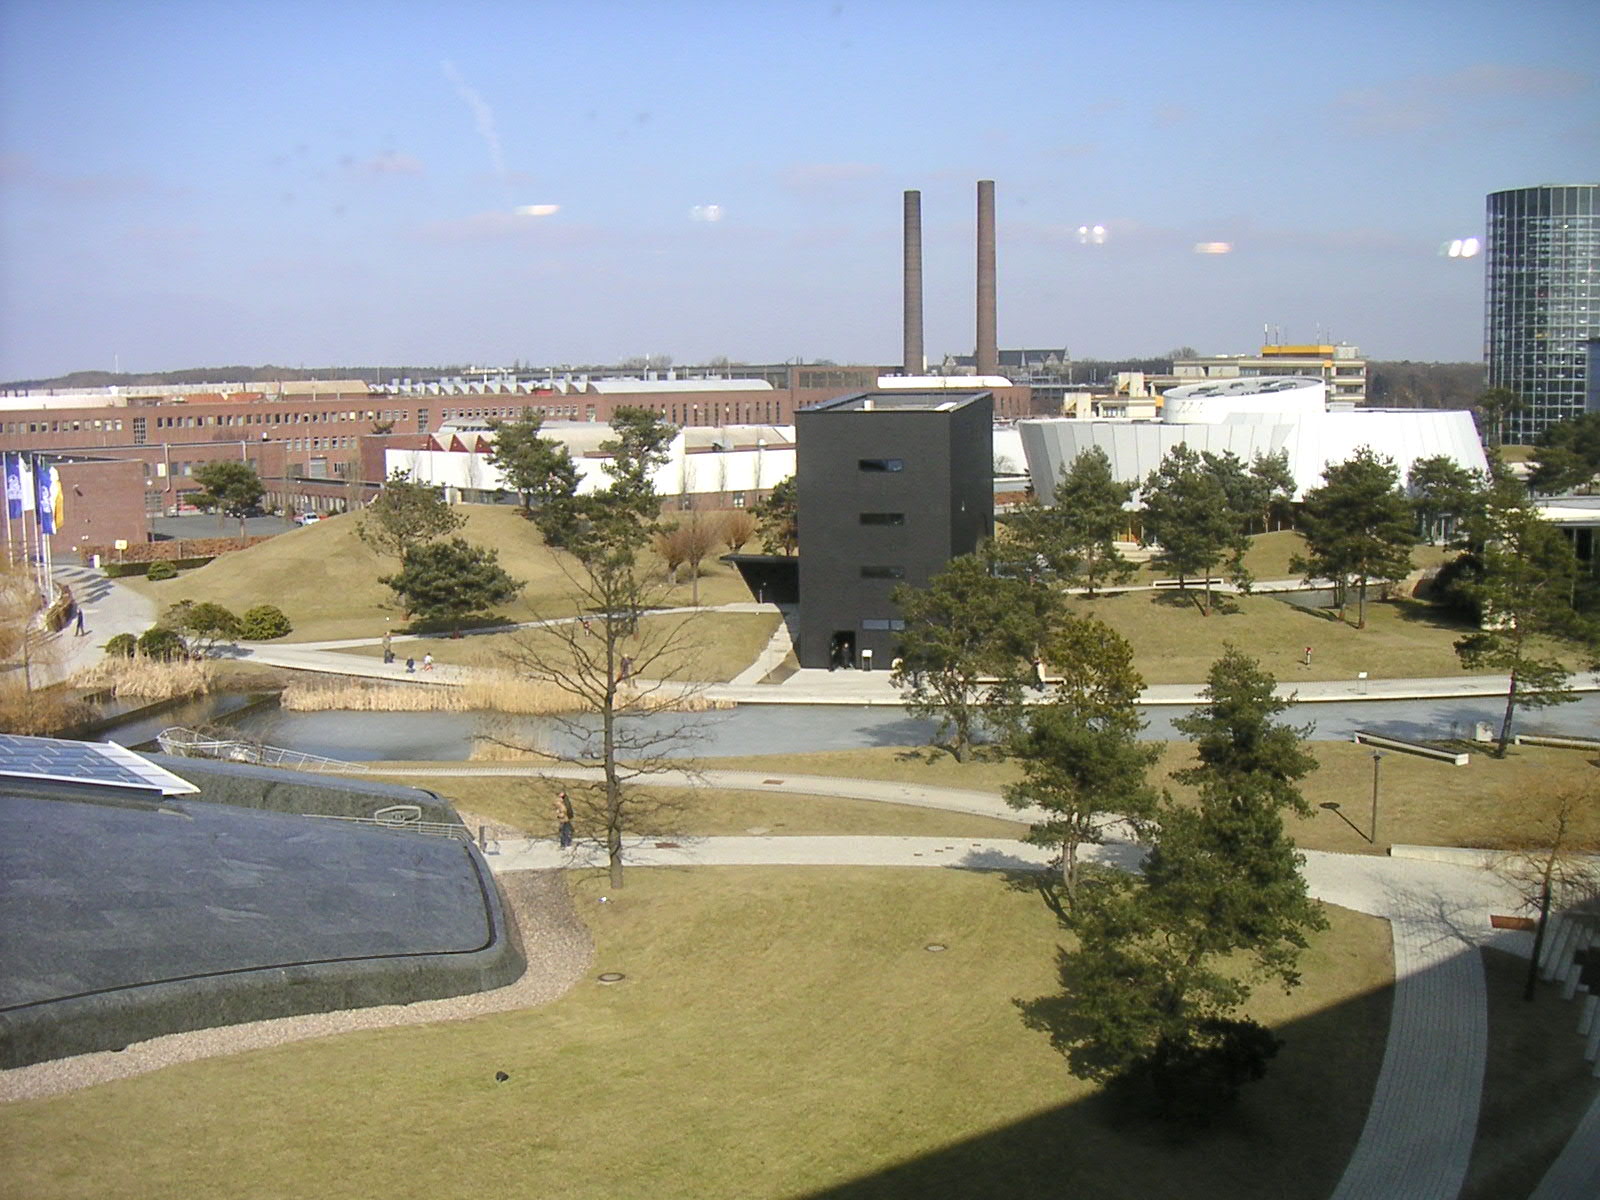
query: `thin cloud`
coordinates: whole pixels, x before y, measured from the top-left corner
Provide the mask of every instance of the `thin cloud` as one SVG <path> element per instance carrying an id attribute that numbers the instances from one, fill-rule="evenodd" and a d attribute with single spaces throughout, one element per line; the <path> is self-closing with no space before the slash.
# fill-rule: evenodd
<path id="1" fill-rule="evenodd" d="M 506 174 L 505 160 L 493 110 L 480 94 L 466 83 L 452 61 L 446 60 L 440 65 L 445 77 L 452 85 L 459 96 L 472 112 L 476 129 L 486 146 L 494 169 L 498 178 L 504 178 Z"/>
<path id="2" fill-rule="evenodd" d="M 510 210 L 491 210 L 464 217 L 431 222 L 413 229 L 412 236 L 419 240 L 440 244 L 457 245 L 522 240 L 567 246 L 591 245 L 608 239 L 598 227 L 540 219 L 553 213 L 521 213 Z M 557 210 L 559 205 L 537 205 L 524 207 Z"/>
<path id="3" fill-rule="evenodd" d="M 1369 135 L 1402 135 L 1424 133 L 1461 124 L 1463 105 L 1571 96 L 1593 87 L 1594 76 L 1565 69 L 1538 69 L 1482 62 L 1442 74 L 1419 75 L 1396 79 L 1371 87 L 1346 91 L 1334 101 L 1334 112 L 1353 133 Z"/>

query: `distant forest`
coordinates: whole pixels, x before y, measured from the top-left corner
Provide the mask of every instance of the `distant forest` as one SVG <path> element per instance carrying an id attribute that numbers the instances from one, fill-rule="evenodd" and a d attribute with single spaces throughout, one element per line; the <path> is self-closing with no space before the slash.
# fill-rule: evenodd
<path id="1" fill-rule="evenodd" d="M 456 377 L 474 369 L 466 366 L 411 366 L 294 368 L 267 365 L 196 368 L 153 374 L 117 374 L 101 371 L 80 371 L 50 379 L 24 380 L 0 385 L 3 391 L 100 388 L 115 385 L 126 388 L 217 383 L 264 383 L 321 379 L 360 379 L 376 385 L 395 378 L 430 379 Z M 1390 407 L 1469 409 L 1486 387 L 1482 363 L 1443 363 L 1400 361 L 1369 361 L 1369 403 Z M 1150 375 L 1170 372 L 1171 358 L 1116 360 L 1076 360 L 1064 369 L 1075 383 L 1107 382 L 1119 371 L 1142 371 Z M 535 368 L 515 364 L 513 371 L 532 372 Z"/>

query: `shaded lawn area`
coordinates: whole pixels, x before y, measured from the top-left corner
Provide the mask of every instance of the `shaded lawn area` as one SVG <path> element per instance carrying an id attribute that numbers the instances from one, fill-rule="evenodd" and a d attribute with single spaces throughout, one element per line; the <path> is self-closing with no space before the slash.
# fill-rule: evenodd
<path id="1" fill-rule="evenodd" d="M 816 1194 L 1005 1197 L 1060 1193 L 1100 1197 L 1325 1198 L 1358 1137 L 1382 1051 L 1388 1014 L 1389 938 L 1384 922 L 1340 910 L 1304 960 L 1307 984 L 1291 997 L 1263 990 L 1257 1012 L 1289 1040 L 1269 1074 L 1203 1136 L 1176 1140 L 1167 1130 L 1114 1115 L 1019 1018 L 1012 1001 L 1052 992 L 1059 929 L 1039 901 L 991 875 L 939 869 L 723 868 L 632 871 L 623 891 L 611 893 L 598 873 L 575 879 L 578 908 L 598 944 L 593 970 L 625 973 L 615 987 L 586 982 L 547 1007 L 432 1026 L 365 1032 L 180 1066 L 73 1094 L 0 1108 L 10 1190 L 31 1197 L 165 1197 L 225 1192 L 232 1197 L 739 1197 Z M 894 1172 L 931 1174 L 908 1191 Z"/>
<path id="2" fill-rule="evenodd" d="M 690 682 L 726 682 L 753 663 L 772 638 L 782 618 L 775 612 L 703 612 L 695 614 L 669 614 L 641 619 L 641 625 L 650 622 L 682 623 L 685 653 L 675 656 L 674 670 L 650 673 L 652 677 Z M 407 654 L 429 652 L 440 663 L 508 670 L 516 669 L 509 656 L 516 654 L 520 642 L 540 646 L 540 653 L 552 653 L 562 647 L 559 636 L 534 629 L 508 633 L 479 634 L 459 639 L 440 637 L 394 639 L 395 652 L 403 659 Z M 343 652 L 381 659 L 382 644 L 352 648 Z M 626 655 L 629 643 L 624 642 L 622 652 Z"/>
<path id="3" fill-rule="evenodd" d="M 1349 853 L 1386 853 L 1390 843 L 1494 847 L 1527 832 L 1531 805 L 1554 790 L 1570 786 L 1600 786 L 1600 775 L 1583 752 L 1530 746 L 1514 747 L 1503 761 L 1475 752 L 1465 768 L 1401 753 L 1386 753 L 1380 768 L 1379 843 L 1374 847 L 1361 835 L 1369 829 L 1372 776 L 1372 749 L 1350 742 L 1312 742 L 1305 745 L 1320 765 L 1300 785 L 1315 812 L 1310 818 L 1287 818 L 1288 833 L 1304 848 Z M 802 755 L 720 758 L 707 766 L 730 769 L 834 775 L 998 792 L 1004 785 L 1022 777 L 1018 763 L 992 759 L 958 763 L 948 754 L 889 747 Z M 1191 742 L 1162 743 L 1162 755 L 1149 779 L 1181 796 L 1186 791 L 1170 778 L 1170 772 L 1193 763 Z M 1600 808 L 1583 812 L 1576 835 L 1600 840 Z M 1315 719 L 1315 705 L 1287 713 L 1291 723 Z M 1358 828 L 1354 829 L 1336 814 L 1316 806 L 1335 802 Z"/>
<path id="4" fill-rule="evenodd" d="M 1022 824 L 987 817 L 883 802 L 769 792 L 652 787 L 641 790 L 640 822 L 629 824 L 628 833 L 670 836 L 718 836 L 768 833 L 774 835 L 873 835 L 1019 838 L 1026 830 Z M 484 818 L 502 828 L 537 837 L 555 836 L 551 815 L 556 794 L 564 789 L 576 795 L 581 785 L 572 781 L 500 777 L 436 777 L 422 771 L 414 774 L 396 773 L 387 776 L 388 781 L 435 790 L 474 818 Z M 580 823 L 576 831 L 580 838 L 595 834 Z"/>
<path id="5" fill-rule="evenodd" d="M 377 580 L 400 569 L 398 559 L 379 555 L 358 538 L 358 514 L 345 514 L 283 534 L 160 583 L 132 576 L 123 582 L 167 605 L 183 599 L 218 602 L 238 614 L 257 604 L 274 603 L 284 611 L 294 626 L 289 641 L 313 641 L 382 636 L 387 622 L 397 633 L 407 620 L 394 593 Z M 577 608 L 559 556 L 547 549 L 530 523 L 511 505 L 462 505 L 455 508 L 468 519 L 456 536 L 497 550 L 501 567 L 525 586 L 518 599 L 496 610 L 499 616 L 511 622 L 576 613 Z M 700 604 L 709 606 L 752 599 L 734 570 L 713 557 L 702 565 Z M 663 565 L 647 550 L 644 556 L 662 582 L 662 605 L 689 605 L 692 590 L 687 582 L 668 589 Z"/>
<path id="6" fill-rule="evenodd" d="M 1584 1037 L 1576 1032 L 1582 1000 L 1562 1001 L 1559 985 L 1540 982 L 1534 1003 L 1521 999 L 1528 960 L 1487 947 L 1482 952 L 1488 992 L 1489 1037 L 1484 1089 L 1476 1142 L 1461 1200 L 1499 1200 L 1504 1197 L 1529 1195 L 1565 1145 L 1580 1120 L 1600 1093 L 1600 1086 L 1583 1055 Z"/>

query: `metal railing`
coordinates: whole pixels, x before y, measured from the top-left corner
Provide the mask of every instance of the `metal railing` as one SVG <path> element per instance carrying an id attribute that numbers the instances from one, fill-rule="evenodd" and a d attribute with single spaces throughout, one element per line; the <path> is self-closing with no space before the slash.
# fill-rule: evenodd
<path id="1" fill-rule="evenodd" d="M 164 753 L 182 757 L 207 758 L 230 762 L 289 767 L 306 770 L 345 773 L 371 771 L 368 766 L 277 747 L 242 739 L 217 738 L 186 727 L 170 727 L 158 734 L 157 741 Z"/>

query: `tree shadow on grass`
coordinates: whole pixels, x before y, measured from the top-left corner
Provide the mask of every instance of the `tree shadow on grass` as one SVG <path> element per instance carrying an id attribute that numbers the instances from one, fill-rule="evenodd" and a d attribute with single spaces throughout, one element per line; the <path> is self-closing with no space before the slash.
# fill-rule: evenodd
<path id="1" fill-rule="evenodd" d="M 459 634 L 464 635 L 498 632 L 512 627 L 516 624 L 505 616 L 497 614 L 485 615 L 481 614 L 462 618 L 419 618 L 394 630 L 397 635 L 418 636 L 431 636 Z"/>

